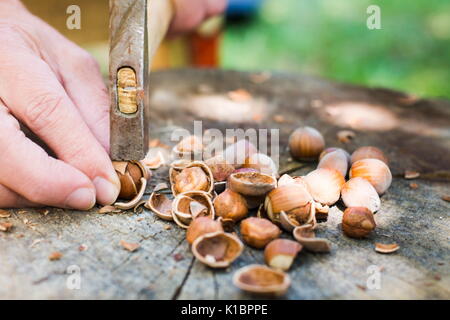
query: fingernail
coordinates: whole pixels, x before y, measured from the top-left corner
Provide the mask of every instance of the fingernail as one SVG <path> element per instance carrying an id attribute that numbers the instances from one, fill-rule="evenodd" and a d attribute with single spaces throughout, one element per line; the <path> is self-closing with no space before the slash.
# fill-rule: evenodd
<path id="1" fill-rule="evenodd" d="M 91 208 L 95 205 L 96 199 L 94 190 L 87 188 L 80 188 L 71 193 L 66 200 L 65 205 L 67 207 L 80 210 L 87 210 Z"/>
<path id="2" fill-rule="evenodd" d="M 100 204 L 105 205 L 109 205 L 113 204 L 116 200 L 118 196 L 120 191 L 120 187 L 115 183 L 113 183 L 101 177 L 98 177 L 93 180 L 94 185 L 96 189 L 97 196 L 97 200 Z"/>

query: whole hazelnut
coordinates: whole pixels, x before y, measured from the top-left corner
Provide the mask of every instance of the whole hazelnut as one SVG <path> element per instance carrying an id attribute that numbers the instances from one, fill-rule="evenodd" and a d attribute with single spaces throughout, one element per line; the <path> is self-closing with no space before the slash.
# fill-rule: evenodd
<path id="1" fill-rule="evenodd" d="M 231 164 L 226 161 L 222 155 L 217 155 L 205 161 L 205 164 L 210 168 L 213 175 L 215 182 L 219 182 L 227 180 L 228 176 L 235 171 L 235 167 Z"/>
<path id="2" fill-rule="evenodd" d="M 323 150 L 325 146 L 325 142 L 323 137 L 321 133 L 315 129 L 311 127 L 302 127 L 297 129 L 290 135 L 289 140 L 289 146 L 290 152 L 293 157 L 298 160 L 304 160 L 309 161 L 317 159 Z"/>
<path id="3" fill-rule="evenodd" d="M 265 261 L 267 265 L 275 269 L 286 271 L 290 268 L 295 258 L 302 248 L 302 245 L 295 241 L 290 240 L 286 239 L 275 239 L 268 244 L 265 249 L 264 252 Z"/>
<path id="4" fill-rule="evenodd" d="M 260 153 L 256 153 L 246 158 L 244 166 L 246 168 L 251 168 L 256 170 L 261 173 L 268 175 L 274 176 L 278 176 L 278 170 L 276 165 L 272 158 L 267 155 Z"/>
<path id="5" fill-rule="evenodd" d="M 342 226 L 343 232 L 348 236 L 354 238 L 362 238 L 367 236 L 375 229 L 376 225 L 373 213 L 368 209 L 364 207 L 350 207 L 345 210 L 343 215 Z"/>
<path id="6" fill-rule="evenodd" d="M 376 190 L 379 195 L 383 194 L 387 190 L 391 184 L 392 180 L 392 175 L 389 168 L 383 161 L 376 159 L 365 159 L 354 162 L 350 170 L 350 178 L 360 177 L 365 179 L 369 181 Z"/>
<path id="7" fill-rule="evenodd" d="M 175 178 L 175 189 L 177 193 L 181 193 L 189 191 L 202 190 L 207 190 L 209 182 L 207 176 L 203 170 L 199 167 L 190 167 L 182 170 Z"/>
<path id="8" fill-rule="evenodd" d="M 191 244 L 199 237 L 203 235 L 208 233 L 212 233 L 220 231 L 223 231 L 222 225 L 219 221 L 211 219 L 210 217 L 198 217 L 192 221 L 187 230 L 186 237 L 189 244 Z"/>
<path id="9" fill-rule="evenodd" d="M 357 149 L 352 153 L 351 158 L 351 164 L 355 163 L 357 161 L 364 159 L 377 159 L 384 162 L 386 164 L 388 164 L 388 159 L 384 153 L 383 152 L 383 151 L 376 147 L 370 146 L 365 146 Z"/>
<path id="10" fill-rule="evenodd" d="M 342 174 L 343 177 L 346 177 L 348 169 L 349 168 L 348 159 L 344 152 L 340 151 L 341 150 L 338 150 L 331 152 L 323 156 L 321 160 L 320 160 L 317 168 L 323 168 L 334 169 L 338 171 Z"/>
<path id="11" fill-rule="evenodd" d="M 249 245 L 255 248 L 263 248 L 271 241 L 279 237 L 282 231 L 274 224 L 268 220 L 261 218 L 251 217 L 242 221 L 240 228 L 242 236 L 245 242 Z"/>
<path id="12" fill-rule="evenodd" d="M 248 213 L 248 209 L 246 205 L 246 199 L 238 193 L 228 189 L 227 189 L 215 198 L 213 202 L 216 214 L 217 215 L 225 219 L 231 219 L 236 222 L 246 217 Z"/>

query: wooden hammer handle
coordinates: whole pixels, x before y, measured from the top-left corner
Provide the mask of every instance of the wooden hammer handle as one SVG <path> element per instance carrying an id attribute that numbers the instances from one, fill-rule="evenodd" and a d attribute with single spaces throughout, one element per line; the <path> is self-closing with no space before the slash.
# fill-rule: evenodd
<path id="1" fill-rule="evenodd" d="M 168 30 L 174 15 L 174 5 L 173 0 L 148 0 L 147 7 L 147 15 L 148 43 L 148 50 L 150 65 L 157 50 L 161 42 L 165 36 Z"/>

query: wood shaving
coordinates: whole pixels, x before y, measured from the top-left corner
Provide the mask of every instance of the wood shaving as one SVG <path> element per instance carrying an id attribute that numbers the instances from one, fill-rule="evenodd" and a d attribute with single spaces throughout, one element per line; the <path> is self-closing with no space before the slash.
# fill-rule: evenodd
<path id="1" fill-rule="evenodd" d="M 55 251 L 57 252 L 52 252 L 48 257 L 49 260 L 52 261 L 56 261 L 61 259 L 63 255 L 61 252 L 59 252 Z"/>
<path id="2" fill-rule="evenodd" d="M 1 210 L 0 208 L 0 218 L 9 218 L 11 215 L 11 213 L 5 210 Z"/>
<path id="3" fill-rule="evenodd" d="M 13 224 L 9 222 L 2 222 L 4 223 L 0 223 L 0 231 L 5 232 L 7 232 L 11 230 L 13 226 Z"/>
<path id="4" fill-rule="evenodd" d="M 420 177 L 420 173 L 416 171 L 406 170 L 404 174 L 404 178 L 407 179 L 415 179 L 419 177 Z"/>
<path id="5" fill-rule="evenodd" d="M 122 247 L 128 251 L 133 252 L 140 248 L 140 244 L 136 243 L 130 243 L 123 240 L 122 239 L 119 243 Z"/>
<path id="6" fill-rule="evenodd" d="M 345 143 L 349 143 L 356 135 L 353 131 L 347 130 L 342 130 L 337 133 L 337 138 L 340 142 Z"/>

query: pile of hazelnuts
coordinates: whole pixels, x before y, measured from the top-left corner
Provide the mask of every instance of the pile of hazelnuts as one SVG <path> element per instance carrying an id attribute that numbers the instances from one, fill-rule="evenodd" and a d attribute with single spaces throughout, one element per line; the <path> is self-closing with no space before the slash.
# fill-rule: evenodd
<path id="1" fill-rule="evenodd" d="M 257 293 L 282 294 L 290 287 L 290 279 L 287 273 L 299 252 L 304 249 L 311 252 L 330 252 L 332 246 L 329 240 L 315 236 L 317 224 L 327 220 L 330 208 L 341 199 L 346 208 L 342 220 L 342 230 L 348 237 L 361 238 L 368 236 L 376 227 L 374 213 L 380 209 L 380 197 L 390 186 L 392 179 L 386 156 L 379 148 L 368 146 L 359 148 L 351 154 L 340 148 L 326 148 L 322 134 L 314 128 L 304 127 L 294 130 L 289 139 L 289 149 L 293 158 L 299 161 L 318 161 L 317 168 L 304 176 L 279 175 L 275 163 L 268 155 L 260 153 L 255 146 L 246 140 L 240 140 L 227 147 L 224 151 L 208 159 L 201 158 L 204 148 L 201 138 L 193 136 L 184 139 L 173 148 L 173 154 L 178 158 L 170 164 L 169 177 L 172 197 L 156 188 L 144 205 L 163 220 L 172 221 L 187 231 L 186 238 L 194 255 L 199 261 L 212 268 L 226 268 L 242 254 L 245 244 L 256 249 L 263 249 L 266 265 L 252 265 L 242 268 L 235 273 L 233 281 L 236 286 L 247 291 Z M 284 231 L 291 235 L 292 239 L 279 238 Z M 144 184 L 143 179 L 135 174 L 135 181 Z M 234 230 L 239 223 L 239 236 Z M 136 168 L 121 168 L 126 175 L 126 170 Z M 131 173 L 128 181 L 133 181 Z"/>

